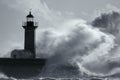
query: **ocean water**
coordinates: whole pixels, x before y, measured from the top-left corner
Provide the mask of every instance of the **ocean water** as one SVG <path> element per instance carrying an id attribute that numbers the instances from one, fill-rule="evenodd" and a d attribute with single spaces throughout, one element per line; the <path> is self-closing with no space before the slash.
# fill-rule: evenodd
<path id="1" fill-rule="evenodd" d="M 26 79 L 22 79 L 10 78 L 0 78 L 0 80 L 120 80 L 119 78 L 52 78 L 48 77 L 50 78 L 38 78 Z"/>

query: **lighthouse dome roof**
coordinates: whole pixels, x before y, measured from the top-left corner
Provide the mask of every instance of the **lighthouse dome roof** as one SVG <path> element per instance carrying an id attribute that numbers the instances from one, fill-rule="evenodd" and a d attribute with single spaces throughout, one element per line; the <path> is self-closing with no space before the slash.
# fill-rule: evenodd
<path id="1" fill-rule="evenodd" d="M 35 17 L 31 14 L 31 10 L 27 16 L 27 18 L 33 18 Z"/>

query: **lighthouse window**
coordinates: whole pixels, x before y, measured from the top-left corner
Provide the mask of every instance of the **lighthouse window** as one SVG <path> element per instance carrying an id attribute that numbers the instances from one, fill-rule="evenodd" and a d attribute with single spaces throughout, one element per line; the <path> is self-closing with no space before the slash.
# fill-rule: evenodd
<path id="1" fill-rule="evenodd" d="M 13 58 L 16 58 L 16 55 L 13 55 Z"/>
<path id="2" fill-rule="evenodd" d="M 32 22 L 33 20 L 33 18 L 27 18 L 28 23 L 29 22 Z"/>

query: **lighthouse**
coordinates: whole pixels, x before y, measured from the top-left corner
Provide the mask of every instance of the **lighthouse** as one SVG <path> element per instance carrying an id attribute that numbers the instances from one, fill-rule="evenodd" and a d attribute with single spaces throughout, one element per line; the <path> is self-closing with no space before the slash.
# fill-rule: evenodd
<path id="1" fill-rule="evenodd" d="M 21 58 L 25 58 L 25 59 L 29 58 L 33 59 L 36 58 L 35 42 L 35 31 L 38 26 L 37 24 L 39 23 L 35 22 L 34 21 L 34 17 L 31 12 L 31 10 L 27 16 L 26 15 L 26 20 L 23 24 L 22 26 L 24 30 L 24 49 L 23 50 L 19 50 L 17 49 L 12 51 L 11 53 L 11 57 L 14 58 L 19 58 L 17 59 Z"/>
<path id="2" fill-rule="evenodd" d="M 46 61 L 46 59 L 38 57 L 36 57 L 35 42 L 35 31 L 37 27 L 38 27 L 36 22 L 34 22 L 34 17 L 31 13 L 30 11 L 29 13 L 26 17 L 26 21 L 24 22 L 22 26 L 24 31 L 24 49 L 15 49 L 12 51 L 11 52 L 11 58 L 0 58 L 0 70 L 6 75 L 10 77 L 18 78 L 19 79 L 28 78 L 28 79 L 32 77 L 36 77 L 34 76 L 39 75 L 42 70 L 42 69 L 45 65 Z"/>
<path id="3" fill-rule="evenodd" d="M 22 27 L 24 28 L 24 33 L 25 31 L 24 37 L 25 35 L 24 39 L 25 37 L 24 42 L 24 49 L 25 51 L 29 51 L 32 55 L 31 58 L 35 58 L 36 56 L 35 43 L 35 31 L 38 26 L 37 27 L 37 22 L 34 22 L 34 17 L 31 12 L 31 10 L 28 15 L 26 17 L 26 22 L 24 22 Z"/>

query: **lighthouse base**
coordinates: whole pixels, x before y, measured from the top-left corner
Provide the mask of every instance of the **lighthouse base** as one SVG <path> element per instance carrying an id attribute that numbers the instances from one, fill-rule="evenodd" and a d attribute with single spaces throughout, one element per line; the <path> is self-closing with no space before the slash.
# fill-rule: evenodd
<path id="1" fill-rule="evenodd" d="M 46 60 L 47 59 L 18 59 L 4 58 L 0 58 L 0 71 L 9 77 L 12 77 L 20 79 L 25 78 L 23 79 L 27 78 L 28 79 L 29 78 L 38 76 L 41 72 L 42 68 L 45 66 Z"/>

